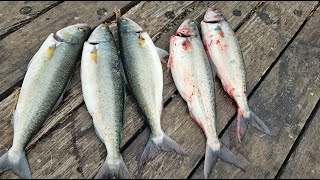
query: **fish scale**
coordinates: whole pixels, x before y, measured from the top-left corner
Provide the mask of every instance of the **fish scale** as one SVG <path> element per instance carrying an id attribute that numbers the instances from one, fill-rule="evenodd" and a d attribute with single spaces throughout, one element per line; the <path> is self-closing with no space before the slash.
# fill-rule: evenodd
<path id="1" fill-rule="evenodd" d="M 129 178 L 130 175 L 124 163 L 120 150 L 120 146 L 122 134 L 125 102 L 125 90 L 124 81 L 122 77 L 120 65 L 120 59 L 118 54 L 113 36 L 109 28 L 106 25 L 102 24 L 95 28 L 88 40 L 84 45 L 81 62 L 81 82 L 84 99 L 87 109 L 92 117 L 94 126 L 97 134 L 106 147 L 107 151 L 107 155 L 106 159 L 99 170 L 95 178 L 110 178 L 114 177 L 119 178 Z"/>
<path id="2" fill-rule="evenodd" d="M 127 81 L 139 107 L 145 117 L 151 131 L 148 142 L 147 143 L 139 161 L 138 167 L 140 172 L 145 164 L 155 157 L 155 156 L 159 150 L 170 151 L 175 151 L 180 154 L 184 154 L 185 152 L 179 145 L 163 132 L 160 121 L 163 107 L 163 73 L 160 59 L 169 54 L 165 51 L 156 47 L 153 43 L 148 33 L 143 31 L 141 27 L 133 21 L 128 18 L 123 18 L 118 19 L 118 28 L 120 43 L 120 52 Z"/>
<path id="3" fill-rule="evenodd" d="M 244 170 L 244 168 L 234 155 L 219 141 L 215 125 L 216 117 L 215 110 L 216 112 L 215 101 L 215 88 L 214 81 L 215 71 L 211 66 L 202 43 L 196 23 L 188 18 L 181 24 L 176 33 L 177 34 L 170 37 L 170 55 L 168 65 L 170 68 L 174 82 L 178 90 L 182 97 L 187 103 L 190 115 L 198 124 L 202 128 L 207 139 L 206 142 L 206 149 L 204 171 L 205 178 L 209 177 L 216 163 L 218 158 L 230 163 Z"/>
<path id="4" fill-rule="evenodd" d="M 217 9 L 213 10 L 210 7 L 206 12 L 203 21 L 201 21 L 201 33 L 204 45 L 207 51 L 207 53 L 216 70 L 217 74 L 221 81 L 224 89 L 235 101 L 238 107 L 237 120 L 237 130 L 238 140 L 240 143 L 245 134 L 248 124 L 250 124 L 266 134 L 271 136 L 271 132 L 261 119 L 250 109 L 247 102 L 246 87 L 246 82 L 245 67 L 242 53 L 239 44 L 229 23 Z"/>
<path id="5" fill-rule="evenodd" d="M 13 144 L 7 153 L 0 157 L 0 174 L 5 170 L 10 169 L 18 176 L 22 178 L 31 178 L 31 174 L 28 162 L 24 151 L 27 144 L 32 137 L 39 129 L 57 105 L 64 93 L 67 85 L 70 80 L 82 49 L 83 43 L 88 36 L 91 28 L 86 24 L 76 24 L 64 28 L 54 33 L 50 34 L 37 52 L 30 61 L 27 72 L 24 79 L 15 111 L 12 119 L 14 130 Z"/>

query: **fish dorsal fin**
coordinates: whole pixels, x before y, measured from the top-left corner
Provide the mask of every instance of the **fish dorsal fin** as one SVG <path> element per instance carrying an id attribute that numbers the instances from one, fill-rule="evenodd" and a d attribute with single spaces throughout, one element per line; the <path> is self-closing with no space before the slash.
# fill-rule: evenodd
<path id="1" fill-rule="evenodd" d="M 166 51 L 160 48 L 156 47 L 156 49 L 162 63 L 166 63 L 167 62 L 165 58 L 166 57 L 170 54 Z"/>

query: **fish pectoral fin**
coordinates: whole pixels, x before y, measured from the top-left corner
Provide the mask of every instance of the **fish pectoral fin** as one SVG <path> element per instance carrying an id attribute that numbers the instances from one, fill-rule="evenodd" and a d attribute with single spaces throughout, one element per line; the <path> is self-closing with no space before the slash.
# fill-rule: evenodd
<path id="1" fill-rule="evenodd" d="M 72 80 L 72 77 L 71 77 L 68 82 L 63 92 L 58 100 L 55 105 L 50 114 L 56 110 L 59 106 L 60 104 L 63 100 L 63 98 L 66 92 L 70 90 L 71 86 L 72 82 L 71 84 Z"/>
<path id="2" fill-rule="evenodd" d="M 169 53 L 166 51 L 160 48 L 156 47 L 156 49 L 162 63 L 166 64 L 167 62 L 166 57 L 169 56 Z"/>

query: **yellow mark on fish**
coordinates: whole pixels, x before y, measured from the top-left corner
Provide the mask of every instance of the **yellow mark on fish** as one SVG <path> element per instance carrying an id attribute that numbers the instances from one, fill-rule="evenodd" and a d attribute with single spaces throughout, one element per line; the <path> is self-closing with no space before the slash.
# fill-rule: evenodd
<path id="1" fill-rule="evenodd" d="M 139 39 L 139 44 L 142 45 L 145 43 L 145 40 L 141 35 L 140 33 L 138 37 Z"/>
<path id="2" fill-rule="evenodd" d="M 91 60 L 93 60 L 96 64 L 97 62 L 97 54 L 95 52 L 91 52 L 90 55 Z"/>
<path id="3" fill-rule="evenodd" d="M 51 59 L 54 53 L 54 49 L 56 48 L 50 47 L 47 49 L 47 53 L 48 59 Z"/>

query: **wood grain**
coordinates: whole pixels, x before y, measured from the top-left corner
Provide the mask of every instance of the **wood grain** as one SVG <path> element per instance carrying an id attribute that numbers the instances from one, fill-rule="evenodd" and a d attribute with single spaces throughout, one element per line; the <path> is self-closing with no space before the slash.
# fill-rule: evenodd
<path id="1" fill-rule="evenodd" d="M 1 8 L 0 17 L 0 38 L 5 34 L 24 25 L 28 23 L 45 12 L 46 11 L 52 8 L 56 5 L 58 1 L 2 1 L 0 4 L 0 10 Z"/>
<path id="2" fill-rule="evenodd" d="M 254 85 L 258 83 L 262 75 L 275 60 L 288 42 L 298 30 L 303 21 L 311 11 L 316 2 L 312 2 L 307 5 L 303 3 L 293 2 L 267 2 L 253 17 L 240 28 L 236 35 L 239 40 L 244 55 L 247 72 L 247 81 L 248 93 L 253 90 Z M 162 126 L 166 133 L 186 149 L 189 156 L 181 158 L 174 153 L 170 154 L 166 153 L 161 153 L 151 162 L 147 166 L 142 174 L 142 178 L 187 178 L 188 176 L 200 160 L 205 151 L 205 138 L 202 132 L 197 130 L 198 126 L 193 121 L 189 115 L 186 104 L 183 101 L 180 96 L 176 96 L 164 110 L 162 121 Z M 217 92 L 216 96 L 217 102 L 217 123 L 218 130 L 220 132 L 234 114 L 235 110 L 231 103 L 227 103 L 222 92 L 224 92 L 219 82 L 217 82 Z M 147 132 L 143 132 L 123 153 L 129 165 L 129 171 L 137 175 L 137 164 L 147 139 Z M 276 29 L 274 25 L 265 22 L 261 17 L 261 13 L 267 14 L 271 18 L 275 20 L 279 24 Z M 295 9 L 301 10 L 303 15 L 298 17 L 293 13 Z M 261 116 L 262 120 L 268 117 Z M 254 131 L 251 127 L 248 131 Z M 181 100 L 174 100 L 177 98 Z"/>
<path id="3" fill-rule="evenodd" d="M 317 179 L 320 175 L 320 161 L 319 157 L 320 153 L 319 145 L 320 139 L 319 135 L 320 123 L 320 108 L 315 112 L 315 116 L 311 119 L 311 123 L 309 124 L 307 129 L 301 139 L 299 144 L 291 156 L 283 171 L 279 177 L 279 179 L 288 179 L 293 177 L 303 179 Z"/>
<path id="4" fill-rule="evenodd" d="M 44 126 L 36 136 L 32 140 L 28 145 L 28 149 L 32 147 L 36 143 L 54 127 L 61 123 L 70 116 L 70 112 L 76 108 L 80 105 L 83 105 L 84 111 L 81 111 L 81 115 L 87 112 L 85 107 L 83 103 L 83 99 L 81 90 L 79 64 L 78 64 L 76 72 L 74 73 L 74 77 L 72 82 L 71 89 L 64 99 L 64 103 L 62 103 L 58 109 L 51 115 L 44 125 Z M 184 10 L 194 3 L 192 2 L 183 2 L 185 3 L 177 2 L 142 2 L 133 8 L 128 11 L 125 15 L 129 17 L 138 23 L 143 19 L 139 19 L 139 17 L 144 15 L 138 13 L 141 12 L 141 8 L 143 8 L 145 13 L 150 14 L 148 18 L 153 19 L 158 19 L 158 21 L 154 21 L 155 25 L 158 29 L 153 29 L 152 26 L 149 27 L 150 35 L 154 36 L 161 27 L 165 27 L 168 19 L 164 14 L 167 10 L 172 10 L 177 16 L 184 12 Z M 4 142 L 0 142 L 6 147 L 10 147 L 12 142 L 12 128 L 10 122 L 11 117 L 10 112 L 12 109 L 12 105 L 14 98 L 13 93 L 10 96 L 0 103 L 0 109 L 4 109 L 0 113 L 1 121 L 0 126 L 1 130 L 0 133 L 0 137 L 5 137 Z M 140 115 L 137 115 L 138 111 L 137 106 L 133 102 L 132 98 L 128 96 L 128 101 L 131 102 L 126 107 L 127 111 L 126 116 L 133 117 L 134 120 L 129 123 L 128 129 L 133 128 L 137 126 L 136 117 L 139 118 L 140 126 L 142 126 L 143 122 Z M 151 14 L 154 10 L 161 8 L 163 12 L 159 12 Z M 13 176 L 13 174 L 7 173 L 9 174 L 4 173 L 1 177 Z M 130 139 L 132 135 L 128 135 L 128 139 Z M 1 150 L 1 154 L 4 152 L 4 148 Z M 113 27 L 113 32 L 115 35 L 115 30 Z M 172 19 L 168 22 L 171 22 L 175 19 Z M 132 129 L 132 131 L 136 131 L 136 129 Z M 91 121 L 90 117 L 87 119 Z"/>
<path id="5" fill-rule="evenodd" d="M 72 2 L 65 2 L 55 7 L 25 26 L 16 31 L 0 41 L 0 80 L 1 84 L 0 89 L 0 95 L 13 86 L 23 78 L 26 72 L 28 63 L 44 41 L 49 34 L 69 25 L 79 23 L 87 23 L 93 28 L 108 18 L 112 17 L 114 14 L 114 8 L 116 7 L 122 8 L 130 4 L 130 1 L 116 1 L 104 2 L 100 1 L 92 2 L 86 2 L 82 1 L 75 4 Z M 104 8 L 107 10 L 107 14 L 103 15 L 98 15 L 96 11 L 100 8 Z"/>
<path id="6" fill-rule="evenodd" d="M 257 130 L 248 131 L 244 141 L 240 144 L 237 144 L 233 152 L 242 162 L 247 168 L 247 174 L 235 168 L 219 161 L 215 169 L 211 178 L 259 178 L 269 179 L 274 178 L 292 146 L 319 99 L 320 97 L 320 87 L 319 74 L 320 65 L 319 60 L 320 44 L 320 33 L 317 28 L 320 21 L 320 11 L 317 11 L 314 17 L 312 17 L 281 57 L 267 77 L 251 98 L 249 104 L 252 108 L 269 126 L 273 136 L 265 138 L 263 134 L 258 134 Z M 195 173 L 192 178 L 203 178 L 203 164 Z M 310 175 L 301 172 L 300 168 L 295 169 L 296 174 L 300 174 L 304 179 Z M 226 133 L 221 140 L 227 141 Z M 297 178 L 297 176 L 290 174 L 290 178 Z"/>
<path id="7" fill-rule="evenodd" d="M 49 125 L 50 127 L 55 120 L 55 126 L 58 125 L 52 133 L 47 134 L 42 131 L 41 135 L 48 135 L 45 137 L 41 138 L 37 135 L 32 142 L 32 146 L 28 153 L 28 157 L 30 160 L 30 165 L 32 162 L 38 162 L 36 154 L 32 154 L 33 149 L 39 149 L 38 144 L 42 142 L 50 143 L 54 142 L 55 146 L 51 147 L 63 148 L 72 147 L 67 142 L 71 143 L 70 138 L 64 139 L 55 139 L 55 133 L 62 134 L 69 132 L 61 127 L 65 127 L 68 122 L 83 123 L 91 124 L 88 126 L 81 127 L 84 132 L 83 138 L 76 136 L 74 136 L 80 139 L 76 141 L 82 142 L 79 146 L 80 152 L 86 152 L 86 154 L 81 155 L 80 161 L 84 163 L 82 167 L 81 163 L 78 167 L 83 170 L 85 177 L 93 177 L 99 166 L 99 162 L 105 158 L 105 150 L 96 136 L 91 123 L 91 118 L 83 104 L 76 112 L 72 114 L 70 118 L 63 116 L 68 115 L 67 111 L 57 110 L 53 115 L 47 122 L 50 124 L 45 124 L 43 129 L 46 129 Z M 132 138 L 132 135 L 139 132 L 138 128 L 144 125 L 136 105 L 129 95 L 126 107 L 126 121 L 122 146 Z M 256 2 L 248 2 L 247 4 L 235 3 L 220 3 L 221 6 L 225 5 L 228 12 L 227 16 L 236 24 L 240 23 L 247 13 L 252 9 L 251 4 L 256 4 Z M 69 162 L 65 164 L 65 158 L 60 159 L 58 158 L 53 160 L 53 162 L 58 161 L 59 166 L 51 165 L 51 161 L 44 160 L 40 162 L 41 169 L 32 169 L 33 177 L 39 177 L 43 172 L 47 172 L 50 167 L 59 168 L 59 172 L 70 169 L 70 167 L 78 166 Z M 73 105 L 81 101 L 68 102 L 70 97 L 73 97 L 74 91 L 79 88 L 78 92 L 81 93 L 80 84 L 77 85 L 72 85 L 72 88 L 69 94 L 66 98 L 66 102 L 61 107 Z M 231 12 L 235 8 L 239 8 L 244 12 L 242 17 L 231 17 L 233 16 Z M 135 8 L 135 12 L 131 9 L 127 14 L 130 18 L 134 19 L 139 9 L 138 7 L 143 5 L 138 4 Z M 81 177 L 81 173 L 76 173 L 76 175 L 72 175 L 72 170 L 69 175 L 68 173 L 64 176 L 71 177 Z M 161 44 L 166 44 L 167 40 L 165 36 L 158 41 L 163 43 Z M 152 3 L 146 3 L 143 8 L 149 9 L 148 6 L 153 7 Z M 199 7 L 194 11 L 201 11 L 202 15 L 205 10 Z M 44 150 L 47 151 L 46 147 L 42 146 L 39 151 L 40 152 Z M 150 30 L 152 34 L 156 34 L 159 30 Z M 45 177 L 58 177 L 55 175 L 50 175 L 47 173 Z M 12 129 L 9 123 L 9 119 L 7 119 L 8 129 Z M 13 174 L 4 174 L 3 177 L 7 177 Z M 82 95 L 79 94 L 78 98 L 82 100 Z M 55 141 L 66 141 L 61 144 Z M 48 152 L 45 159 L 51 156 Z M 210 3 L 206 5 L 213 5 L 217 3 Z M 55 114 L 59 112 L 64 112 L 59 115 Z M 80 130 L 76 128 L 75 132 L 79 132 Z M 76 72 L 75 80 L 77 75 L 80 72 Z M 139 24 L 139 19 L 135 19 Z M 10 143 L 6 145 L 10 147 L 11 140 Z M 73 163 L 77 162 L 74 158 Z M 59 147 L 63 145 L 68 147 Z M 49 140 L 54 137 L 53 141 Z M 67 122 L 63 120 L 67 118 Z M 97 156 L 102 153 L 103 155 Z M 59 123 L 63 123 L 60 126 Z M 160 2 L 153 2 L 158 3 Z"/>

